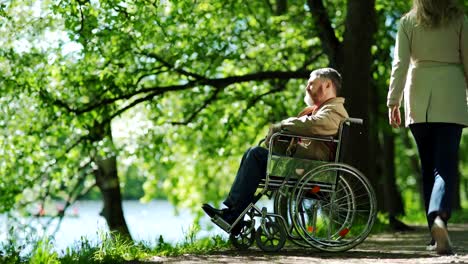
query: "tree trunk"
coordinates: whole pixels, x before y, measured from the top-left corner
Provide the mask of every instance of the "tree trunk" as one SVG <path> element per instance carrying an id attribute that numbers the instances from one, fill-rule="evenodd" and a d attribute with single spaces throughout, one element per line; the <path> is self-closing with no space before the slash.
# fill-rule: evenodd
<path id="1" fill-rule="evenodd" d="M 346 99 L 346 107 L 351 117 L 363 118 L 365 123 L 361 126 L 353 126 L 350 132 L 350 142 L 345 154 L 345 162 L 350 164 L 362 171 L 369 179 L 377 194 L 378 205 L 380 210 L 387 211 L 393 216 L 404 212 L 403 201 L 397 187 L 393 162 L 394 158 L 394 148 L 392 138 L 384 138 L 385 143 L 380 147 L 378 136 L 377 122 L 379 113 L 378 108 L 378 97 L 372 85 L 371 76 L 372 60 L 371 47 L 374 42 L 373 36 L 377 26 L 375 10 L 375 0 L 349 0 L 347 4 L 347 15 L 345 24 L 346 28 L 343 43 L 340 43 L 336 36 L 324 6 L 322 0 L 308 0 L 308 4 L 317 27 L 324 51 L 328 57 L 330 66 L 335 68 L 342 73 L 343 81 L 343 95 Z M 390 156 L 377 157 L 377 148 L 385 151 Z M 392 196 L 396 199 L 387 199 Z"/>
<path id="2" fill-rule="evenodd" d="M 282 15 L 286 13 L 287 11 L 287 0 L 276 0 L 276 15 Z"/>
<path id="3" fill-rule="evenodd" d="M 117 162 L 115 154 L 105 153 L 109 155 L 104 157 L 97 153 L 94 158 L 97 168 L 94 172 L 96 183 L 102 195 L 103 203 L 103 208 L 100 214 L 105 218 L 110 231 L 114 232 L 127 239 L 132 239 L 123 213 L 122 202 L 117 166 Z M 112 138 L 110 124 L 108 124 L 101 126 L 94 127 L 93 133 L 94 139 L 109 139 L 110 144 L 112 144 Z M 99 153 L 98 149 L 96 152 Z"/>
<path id="4" fill-rule="evenodd" d="M 372 95 L 371 76 L 371 47 L 374 42 L 373 36 L 376 29 L 375 0 L 348 0 L 347 5 L 347 15 L 345 23 L 346 27 L 343 44 L 337 39 L 335 33 L 322 0 L 308 0 L 307 2 L 320 37 L 323 49 L 328 58 L 330 67 L 333 67 L 342 73 L 343 83 L 343 95 L 346 99 L 346 107 L 351 117 L 364 118 L 364 123 L 361 127 L 355 126 L 350 130 L 350 144 L 345 153 L 345 161 L 362 171 L 369 179 L 374 187 L 378 186 L 376 171 L 375 149 L 378 143 L 377 129 L 373 107 L 375 99 Z"/>
<path id="5" fill-rule="evenodd" d="M 424 194 L 422 180 L 422 173 L 420 165 L 419 156 L 419 154 L 416 149 L 417 155 L 413 155 L 409 157 L 410 161 L 410 166 L 415 176 L 416 182 L 420 195 L 420 204 L 421 208 L 425 208 L 424 201 Z M 415 148 L 412 143 L 410 138 L 408 134 L 409 130 L 407 129 L 402 129 L 404 130 L 400 130 L 400 134 L 403 144 L 406 149 L 411 149 Z"/>
<path id="6" fill-rule="evenodd" d="M 387 93 L 386 89 L 382 90 L 381 87 L 386 87 L 387 83 L 384 79 L 385 74 L 380 74 L 378 78 L 373 78 L 372 83 L 373 87 L 370 91 L 373 103 L 373 108 L 372 112 L 375 116 L 374 124 L 378 129 L 377 133 L 379 139 L 376 143 L 376 148 L 381 155 L 375 156 L 378 160 L 376 167 L 377 176 L 380 184 L 375 187 L 377 194 L 377 200 L 379 205 L 379 209 L 389 214 L 390 221 L 390 225 L 396 221 L 396 216 L 405 214 L 403 199 L 397 184 L 395 157 L 395 136 L 387 120 L 387 107 L 381 108 L 386 105 L 386 101 Z M 372 73 L 379 73 L 378 65 L 391 65 L 392 59 L 388 51 L 387 44 L 377 39 L 374 40 L 376 46 L 380 47 L 373 55 L 374 62 L 372 68 Z M 386 14 L 382 11 L 377 13 L 376 26 L 383 26 L 387 19 Z M 381 37 L 387 36 L 386 32 Z M 375 38 L 380 36 L 377 33 Z M 396 230 L 395 226 L 391 226 Z"/>
<path id="7" fill-rule="evenodd" d="M 310 11 L 311 9 L 312 18 L 317 27 L 319 37 L 321 40 L 321 45 L 324 51 L 328 58 L 330 67 L 333 67 L 341 73 L 343 69 L 343 49 L 342 44 L 336 36 L 329 17 L 322 0 L 309 0 L 307 1 Z M 348 7 L 349 10 L 349 4 Z"/>
<path id="8" fill-rule="evenodd" d="M 396 183 L 395 170 L 395 163 L 394 161 L 395 153 L 394 134 L 390 132 L 390 133 L 384 131 L 382 143 L 382 151 L 383 155 L 382 159 L 383 163 L 381 167 L 382 171 L 383 180 L 381 185 L 378 189 L 383 191 L 382 193 L 384 197 L 382 197 L 384 210 L 389 213 L 390 216 L 396 216 L 405 214 L 403 201 L 400 192 L 397 187 Z"/>
<path id="9" fill-rule="evenodd" d="M 346 99 L 346 105 L 350 116 L 364 119 L 364 124 L 358 129 L 351 129 L 351 138 L 349 150 L 346 154 L 350 163 L 354 166 L 362 171 L 369 179 L 374 187 L 377 186 L 376 163 L 376 146 L 378 141 L 375 118 L 375 112 L 373 112 L 374 99 L 371 95 L 371 46 L 373 43 L 373 37 L 376 27 L 374 0 L 349 0 L 347 4 L 346 30 L 344 36 L 344 43 L 343 47 L 344 55 L 344 61 L 342 73 L 343 79 L 343 94 Z"/>

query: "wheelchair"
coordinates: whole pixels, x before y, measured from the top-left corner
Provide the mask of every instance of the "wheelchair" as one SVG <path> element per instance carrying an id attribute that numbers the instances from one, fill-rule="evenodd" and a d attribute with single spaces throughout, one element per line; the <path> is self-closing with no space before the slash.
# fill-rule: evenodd
<path id="1" fill-rule="evenodd" d="M 229 239 L 234 247 L 240 250 L 244 250 L 256 243 L 258 247 L 264 251 L 273 252 L 280 250 L 285 244 L 287 240 L 302 247 L 311 247 L 322 251 L 333 252 L 346 251 L 360 244 L 369 235 L 376 217 L 377 205 L 375 193 L 367 178 L 357 169 L 342 162 L 343 153 L 351 124 L 362 124 L 362 119 L 348 118 L 341 123 L 336 137 L 311 136 L 307 137 L 283 133 L 275 133 L 270 139 L 266 178 L 261 181 L 254 200 L 231 225 L 216 215 L 211 221 L 230 234 Z M 327 142 L 335 147 L 334 156 L 330 161 L 311 160 L 273 153 L 274 142 L 282 141 L 287 143 L 291 140 L 313 140 Z M 266 207 L 259 208 L 256 204 L 263 195 L 273 199 L 273 212 L 268 212 Z"/>

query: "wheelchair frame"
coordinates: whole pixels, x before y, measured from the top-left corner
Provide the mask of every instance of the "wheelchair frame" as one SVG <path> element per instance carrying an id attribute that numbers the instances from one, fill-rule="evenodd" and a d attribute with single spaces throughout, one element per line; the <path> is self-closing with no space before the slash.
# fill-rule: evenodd
<path id="1" fill-rule="evenodd" d="M 343 155 L 343 137 L 348 134 L 348 129 L 351 124 L 362 124 L 362 119 L 347 118 L 340 124 L 337 137 L 327 136 L 301 136 L 279 132 L 272 135 L 269 146 L 266 178 L 262 180 L 259 186 L 260 191 L 249 205 L 231 225 L 218 216 L 211 219 L 214 223 L 230 234 L 231 243 L 238 249 L 246 249 L 252 245 L 255 239 L 258 245 L 262 250 L 271 252 L 280 250 L 288 239 L 300 246 L 316 248 L 320 250 L 334 252 L 347 250 L 354 247 L 363 241 L 370 232 L 376 216 L 376 201 L 374 192 L 366 177 L 354 167 L 340 162 Z M 273 153 L 274 140 L 284 137 L 335 143 L 336 147 L 334 162 L 318 162 L 323 163 L 302 174 L 293 177 L 292 173 L 284 176 L 271 175 L 270 167 L 274 157 L 296 160 L 302 160 L 297 158 L 281 156 Z M 352 228 L 347 226 L 354 222 L 354 217 L 360 215 L 356 208 L 362 204 L 357 202 L 360 196 L 368 196 L 369 204 L 369 209 L 362 210 L 367 214 L 363 217 L 366 223 L 362 232 L 355 238 L 347 242 L 344 238 Z M 266 206 L 260 209 L 255 203 L 264 195 L 270 197 L 275 196 L 274 203 L 275 213 L 267 212 Z M 346 207 L 345 219 L 338 230 L 332 232 L 335 217 L 341 220 L 343 216 L 340 203 L 343 199 L 347 200 Z M 335 175 L 333 182 L 321 182 L 313 179 L 322 173 Z M 323 230 L 328 229 L 324 238 L 319 236 L 315 229 L 317 223 L 323 225 Z M 365 190 L 364 195 L 355 195 L 350 182 Z M 287 205 L 287 215 L 282 214 L 281 199 L 286 199 Z M 255 218 L 260 218 L 260 226 L 255 230 Z M 237 224 L 241 225 L 239 232 L 233 235 L 233 231 Z M 311 221 L 313 226 L 303 227 L 304 223 Z M 345 192 L 346 196 L 342 197 L 336 194 L 340 191 Z M 310 204 L 311 208 L 305 211 L 303 207 Z M 318 199 L 318 192 L 322 195 L 323 200 Z M 314 194 L 309 192 L 314 189 L 319 190 Z M 307 163 L 312 160 L 302 159 Z M 313 195 L 317 196 L 316 198 L 308 198 Z M 244 220 L 247 215 L 250 220 Z M 343 178 L 349 174 L 348 179 Z M 324 222 L 329 221 L 328 226 Z"/>

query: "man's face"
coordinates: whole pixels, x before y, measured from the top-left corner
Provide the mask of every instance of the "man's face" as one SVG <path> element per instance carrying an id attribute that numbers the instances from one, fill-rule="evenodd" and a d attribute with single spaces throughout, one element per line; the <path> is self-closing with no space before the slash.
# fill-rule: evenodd
<path id="1" fill-rule="evenodd" d="M 312 100 L 312 101 L 316 103 L 321 101 L 320 99 L 322 98 L 324 94 L 324 90 L 325 80 L 321 78 L 317 78 L 314 74 L 309 79 L 306 87 L 306 91 Z"/>

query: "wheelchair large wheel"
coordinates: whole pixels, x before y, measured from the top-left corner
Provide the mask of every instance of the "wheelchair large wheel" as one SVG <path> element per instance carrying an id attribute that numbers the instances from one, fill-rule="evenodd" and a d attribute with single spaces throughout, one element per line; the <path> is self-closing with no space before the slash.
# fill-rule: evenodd
<path id="1" fill-rule="evenodd" d="M 320 250 L 333 252 L 349 250 L 359 244 L 368 236 L 374 223 L 376 214 L 376 201 L 375 194 L 366 177 L 356 169 L 348 165 L 339 163 L 330 163 L 320 166 L 307 173 L 295 186 L 289 198 L 289 212 L 296 232 L 310 245 Z"/>

